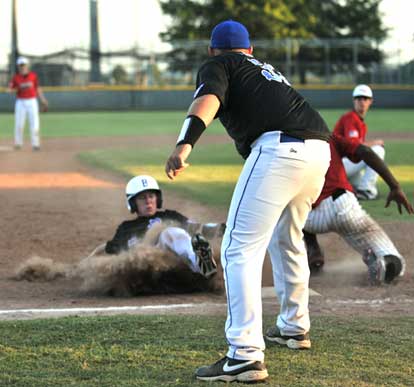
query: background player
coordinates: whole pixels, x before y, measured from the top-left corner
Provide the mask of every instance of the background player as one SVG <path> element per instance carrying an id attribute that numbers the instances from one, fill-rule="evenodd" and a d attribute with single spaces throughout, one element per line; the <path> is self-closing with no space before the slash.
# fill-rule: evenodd
<path id="1" fill-rule="evenodd" d="M 37 98 L 39 96 L 42 106 L 42 110 L 46 111 L 48 106 L 48 102 L 39 86 L 38 78 L 35 72 L 29 70 L 29 62 L 27 58 L 23 57 L 19 57 L 16 62 L 18 71 L 13 77 L 9 84 L 9 92 L 16 90 L 15 115 L 15 124 L 14 143 L 15 149 L 20 149 L 23 145 L 25 121 L 27 116 L 29 121 L 32 149 L 36 151 L 40 149 L 39 126 L 39 108 Z"/>
<path id="2" fill-rule="evenodd" d="M 162 193 L 157 182 L 152 176 L 141 175 L 133 178 L 129 181 L 126 187 L 127 206 L 130 212 L 137 215 L 136 219 L 125 221 L 119 225 L 113 238 L 105 244 L 104 251 L 108 254 L 118 254 L 138 244 L 143 238 L 146 232 L 155 225 L 162 223 L 168 226 L 160 232 L 157 247 L 172 251 L 185 260 L 193 271 L 201 274 L 207 278 L 216 273 L 217 269 L 208 240 L 200 234 L 195 234 L 192 238 L 186 230 L 191 226 L 188 218 L 173 210 L 162 210 Z"/>
<path id="3" fill-rule="evenodd" d="M 363 161 L 377 172 L 378 172 L 390 188 L 386 203 L 387 208 L 392 200 L 397 203 L 400 214 L 403 205 L 409 214 L 413 214 L 414 210 L 397 181 L 384 163 L 371 148 L 348 139 L 334 134 L 331 139 L 331 163 L 327 173 L 324 186 L 322 192 L 309 215 L 305 226 L 304 231 L 314 234 L 331 232 L 335 232 L 345 239 L 347 243 L 361 254 L 364 262 L 368 265 L 369 277 L 372 283 L 390 282 L 397 276 L 403 276 L 405 269 L 405 261 L 385 232 L 361 207 L 353 192 L 353 188 L 347 178 L 342 158 L 346 157 L 354 162 Z M 311 238 L 305 232 L 305 240 L 308 251 L 309 266 L 313 269 L 320 269 L 324 262 L 311 255 L 319 249 L 316 236 Z"/>
<path id="4" fill-rule="evenodd" d="M 262 331 L 261 275 L 266 249 L 271 241 L 269 251 L 272 262 L 276 289 L 281 305 L 277 326 L 272 329 L 272 336 L 303 336 L 309 346 L 308 332 L 310 327 L 308 307 L 308 290 L 309 270 L 302 235 L 302 230 L 312 203 L 316 200 L 321 190 L 330 157 L 328 141 L 329 131 L 323 119 L 290 85 L 283 75 L 271 66 L 254 58 L 247 29 L 240 23 L 226 20 L 213 28 L 209 52 L 210 58 L 200 68 L 197 78 L 197 88 L 175 148 L 166 163 L 166 173 L 172 180 L 188 166 L 187 159 L 195 143 L 207 126 L 217 116 L 235 142 L 238 151 L 246 160 L 233 194 L 222 244 L 221 257 L 226 286 L 228 310 L 225 332 L 229 347 L 226 356 L 210 366 L 202 367 L 195 372 L 199 380 L 256 381 L 265 379 L 268 375 L 264 362 L 264 341 Z"/>
<path id="5" fill-rule="evenodd" d="M 384 143 L 383 139 L 375 139 L 371 141 L 366 141 L 366 135 L 368 129 L 364 119 L 369 109 L 373 102 L 373 94 L 371 88 L 366 85 L 362 84 L 355 87 L 352 94 L 353 98 L 353 110 L 343 115 L 336 124 L 333 132 L 338 135 L 346 138 L 355 143 L 361 143 L 370 147 L 383 161 L 385 156 Z M 343 161 L 348 178 L 355 189 L 357 197 L 361 200 L 372 200 L 377 198 L 378 194 L 377 184 L 378 174 L 362 160 L 358 163 L 354 163 L 345 157 Z"/>

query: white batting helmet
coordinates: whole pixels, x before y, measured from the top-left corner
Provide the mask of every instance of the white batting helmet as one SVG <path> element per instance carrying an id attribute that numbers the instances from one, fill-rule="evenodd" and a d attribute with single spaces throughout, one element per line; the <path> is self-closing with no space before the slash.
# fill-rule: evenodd
<path id="1" fill-rule="evenodd" d="M 133 178 L 127 183 L 126 187 L 127 209 L 132 213 L 137 212 L 137 208 L 134 199 L 139 193 L 147 191 L 155 191 L 157 195 L 157 208 L 162 208 L 162 193 L 156 180 L 152 177 L 148 175 L 140 175 Z"/>
<path id="2" fill-rule="evenodd" d="M 362 84 L 360 84 L 355 87 L 352 94 L 353 98 L 360 97 L 362 97 L 373 98 L 373 94 L 371 89 L 368 85 Z"/>

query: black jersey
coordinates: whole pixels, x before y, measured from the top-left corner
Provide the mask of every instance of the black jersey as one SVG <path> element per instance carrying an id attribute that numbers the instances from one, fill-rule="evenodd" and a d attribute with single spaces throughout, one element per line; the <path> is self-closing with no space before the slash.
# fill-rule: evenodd
<path id="1" fill-rule="evenodd" d="M 322 118 L 296 90 L 292 88 L 284 76 L 270 65 L 259 61 L 252 56 L 239 52 L 227 52 L 220 55 L 209 58 L 199 70 L 197 78 L 197 89 L 194 95 L 194 99 L 207 94 L 215 94 L 220 101 L 221 105 L 217 115 L 229 134 L 234 140 L 239 152 L 245 159 L 250 152 L 250 145 L 264 132 L 279 130 L 299 139 L 320 139 L 329 141 L 330 131 Z"/>
<path id="2" fill-rule="evenodd" d="M 187 224 L 188 220 L 185 216 L 174 210 L 167 210 L 163 211 L 157 211 L 152 217 L 146 217 L 140 216 L 133 220 L 125 221 L 119 225 L 112 240 L 107 242 L 105 248 L 105 252 L 108 254 L 117 254 L 128 249 L 134 245 L 141 239 L 143 238 L 148 229 L 155 225 L 155 224 L 165 222 L 177 224 L 185 228 Z"/>

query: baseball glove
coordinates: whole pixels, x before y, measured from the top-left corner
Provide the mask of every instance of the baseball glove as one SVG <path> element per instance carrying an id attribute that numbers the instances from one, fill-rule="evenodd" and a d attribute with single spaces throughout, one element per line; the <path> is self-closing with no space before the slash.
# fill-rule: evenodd
<path id="1" fill-rule="evenodd" d="M 41 104 L 40 109 L 42 113 L 43 111 L 43 113 L 48 111 L 48 103 L 45 99 L 45 101 L 41 101 Z"/>

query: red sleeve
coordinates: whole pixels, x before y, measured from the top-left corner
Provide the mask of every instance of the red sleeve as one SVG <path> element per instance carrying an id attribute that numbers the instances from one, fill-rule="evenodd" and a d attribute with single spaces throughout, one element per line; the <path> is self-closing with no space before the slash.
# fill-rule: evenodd
<path id="1" fill-rule="evenodd" d="M 356 163 L 360 161 L 361 161 L 361 159 L 355 155 L 356 149 L 362 144 L 359 142 L 353 141 L 353 139 L 349 139 L 345 137 L 337 135 L 336 133 L 333 133 L 332 137 L 332 141 L 337 151 L 341 157 L 346 157 L 350 159 L 351 161 Z"/>
<path id="2" fill-rule="evenodd" d="M 356 121 L 352 112 L 351 112 L 342 116 L 335 126 L 334 133 L 349 140 L 350 141 L 359 145 L 362 143 L 361 134 L 359 128 L 358 122 Z"/>

